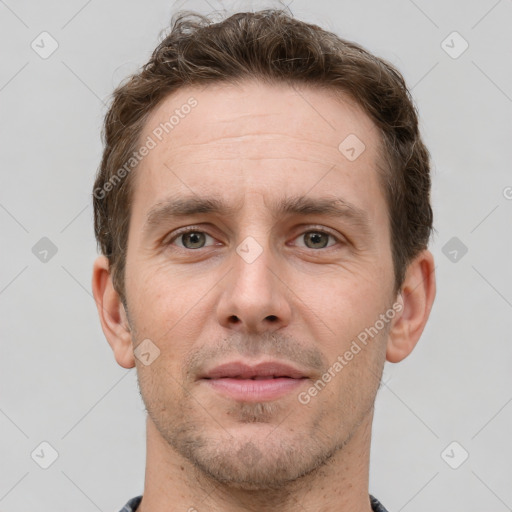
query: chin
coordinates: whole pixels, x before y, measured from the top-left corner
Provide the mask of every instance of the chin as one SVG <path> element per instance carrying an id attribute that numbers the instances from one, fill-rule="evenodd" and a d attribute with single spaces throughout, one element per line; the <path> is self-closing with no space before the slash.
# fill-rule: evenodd
<path id="1" fill-rule="evenodd" d="M 332 440 L 326 443 L 305 434 L 282 431 L 277 426 L 261 425 L 261 435 L 257 435 L 259 427 L 255 425 L 242 428 L 231 436 L 225 435 L 215 440 L 210 436 L 196 436 L 186 439 L 176 439 L 174 447 L 183 456 L 190 461 L 200 473 L 226 486 L 251 491 L 279 489 L 317 471 L 325 465 L 339 447 L 332 445 Z"/>

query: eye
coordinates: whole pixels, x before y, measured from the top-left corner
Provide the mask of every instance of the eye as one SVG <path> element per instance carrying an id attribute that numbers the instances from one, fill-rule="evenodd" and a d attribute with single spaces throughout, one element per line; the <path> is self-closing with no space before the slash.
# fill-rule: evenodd
<path id="1" fill-rule="evenodd" d="M 306 244 L 301 247 L 305 247 L 311 249 L 323 249 L 331 246 L 336 244 L 340 240 L 331 233 L 324 230 L 318 229 L 314 230 L 310 230 L 305 232 L 300 235 L 295 239 L 303 239 Z M 329 244 L 329 236 L 334 242 L 334 243 Z"/>
<path id="2" fill-rule="evenodd" d="M 206 246 L 206 239 L 216 240 L 215 239 L 203 231 L 198 230 L 193 228 L 182 230 L 182 231 L 176 234 L 169 240 L 168 244 L 171 245 L 176 241 L 182 242 L 175 244 L 184 249 L 200 249 Z"/>

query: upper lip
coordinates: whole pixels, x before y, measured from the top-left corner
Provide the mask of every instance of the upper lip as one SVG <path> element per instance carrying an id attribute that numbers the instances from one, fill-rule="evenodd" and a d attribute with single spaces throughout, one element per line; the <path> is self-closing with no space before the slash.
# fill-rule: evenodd
<path id="1" fill-rule="evenodd" d="M 256 364 L 251 364 L 238 361 L 232 361 L 217 366 L 203 374 L 198 378 L 207 379 L 230 378 L 250 379 L 256 377 L 286 377 L 300 379 L 308 377 L 304 372 L 288 364 L 276 361 L 267 361 Z"/>

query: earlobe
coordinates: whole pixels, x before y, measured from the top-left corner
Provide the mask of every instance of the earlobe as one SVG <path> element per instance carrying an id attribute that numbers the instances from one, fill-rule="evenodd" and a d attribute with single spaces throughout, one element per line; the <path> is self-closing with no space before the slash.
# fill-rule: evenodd
<path id="1" fill-rule="evenodd" d="M 387 361 L 395 363 L 399 362 L 409 355 L 417 344 L 426 324 L 435 298 L 436 288 L 433 256 L 428 250 L 424 250 L 409 264 L 397 303 L 401 303 L 402 307 L 393 320 L 389 333 L 386 354 Z"/>
<path id="2" fill-rule="evenodd" d="M 125 310 L 119 295 L 113 286 L 108 259 L 104 256 L 99 256 L 95 261 L 93 268 L 92 285 L 92 289 L 103 331 L 119 365 L 125 368 L 133 368 L 135 364 L 132 341 L 132 337 Z"/>

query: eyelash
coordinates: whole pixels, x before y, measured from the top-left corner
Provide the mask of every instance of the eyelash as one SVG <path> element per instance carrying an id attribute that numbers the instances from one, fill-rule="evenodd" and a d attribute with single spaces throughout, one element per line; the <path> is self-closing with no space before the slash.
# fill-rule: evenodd
<path id="1" fill-rule="evenodd" d="M 203 233 L 213 238 L 215 238 L 207 232 L 200 228 L 195 226 L 190 226 L 180 230 L 173 235 L 164 245 L 170 245 L 181 236 L 188 233 Z M 338 244 L 343 244 L 343 241 L 331 232 L 323 228 L 313 226 L 307 230 L 302 232 L 298 235 L 295 238 L 308 233 L 323 233 L 328 235 L 334 239 Z M 337 244 L 333 244 L 333 245 L 318 249 L 311 249 L 303 246 L 303 248 L 312 250 L 313 251 L 324 250 L 332 248 Z M 179 249 L 190 251 L 197 251 L 201 249 L 205 249 L 207 247 L 203 247 L 196 249 L 189 249 L 185 247 L 179 247 L 178 245 Z"/>
<path id="2" fill-rule="evenodd" d="M 165 245 L 172 245 L 174 241 L 180 237 L 181 236 L 185 234 L 193 232 L 194 233 L 203 233 L 213 238 L 215 238 L 214 237 L 202 229 L 199 228 L 194 226 L 190 226 L 180 230 L 173 235 Z M 191 251 L 196 251 L 202 249 L 204 249 L 204 247 L 197 249 L 189 249 L 182 247 L 178 247 L 181 249 Z"/>

